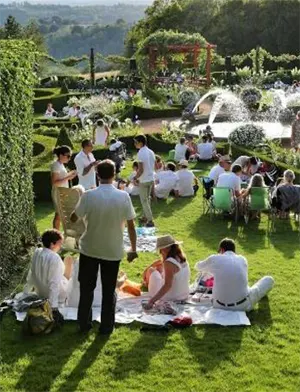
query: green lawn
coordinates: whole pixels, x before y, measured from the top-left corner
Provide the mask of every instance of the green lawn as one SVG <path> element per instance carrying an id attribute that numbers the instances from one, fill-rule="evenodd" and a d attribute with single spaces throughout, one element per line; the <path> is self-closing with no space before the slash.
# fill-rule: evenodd
<path id="1" fill-rule="evenodd" d="M 270 236 L 265 235 L 267 219 L 264 215 L 261 223 L 250 222 L 247 228 L 241 221 L 238 225 L 218 217 L 212 224 L 207 216 L 202 215 L 202 199 L 200 193 L 195 199 L 170 200 L 153 204 L 154 217 L 160 234 L 171 233 L 184 242 L 184 248 L 191 266 L 217 250 L 218 241 L 228 235 L 236 240 L 239 252 L 247 257 L 249 265 L 249 279 L 251 285 L 263 275 L 270 274 L 275 278 L 276 284 L 269 297 L 264 299 L 258 308 L 250 313 L 251 327 L 222 327 L 213 325 L 192 327 L 184 331 L 158 332 L 141 332 L 139 324 L 119 326 L 108 341 L 98 336 L 96 327 L 90 335 L 83 337 L 78 334 L 75 321 L 66 323 L 62 331 L 58 331 L 49 336 L 26 339 L 22 337 L 20 326 L 11 315 L 5 315 L 2 322 L 1 357 L 2 377 L 0 383 L 3 391 L 43 392 L 48 391 L 86 391 L 109 392 L 154 391 L 257 392 L 300 392 L 300 365 L 299 346 L 300 340 L 299 293 L 300 289 L 299 268 L 300 255 L 299 236 L 293 223 L 279 222 L 278 231 Z M 122 267 L 134 281 L 140 281 L 142 269 L 156 257 L 152 254 L 141 254 L 136 263 L 130 265 L 124 260 Z M 36 205 L 36 214 L 39 231 L 51 227 L 52 205 L 45 203 Z M 139 203 L 137 199 L 134 203 L 140 213 Z"/>

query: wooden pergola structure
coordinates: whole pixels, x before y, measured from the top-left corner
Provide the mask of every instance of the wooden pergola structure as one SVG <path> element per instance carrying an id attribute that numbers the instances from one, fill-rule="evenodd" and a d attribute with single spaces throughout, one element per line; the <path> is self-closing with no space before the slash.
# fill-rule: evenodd
<path id="1" fill-rule="evenodd" d="M 199 55 L 201 50 L 206 50 L 206 75 L 205 79 L 199 79 L 199 82 L 205 84 L 209 87 L 211 83 L 211 50 L 218 46 L 211 44 L 207 43 L 207 44 L 201 46 L 198 42 L 194 44 L 177 44 L 167 45 L 166 49 L 168 53 L 178 53 L 191 54 L 193 59 L 192 64 L 195 71 L 198 67 L 199 63 Z M 150 73 L 154 73 L 158 63 L 157 59 L 160 54 L 159 46 L 155 45 L 148 46 L 149 63 L 149 67 Z M 168 61 L 164 60 L 166 66 Z"/>

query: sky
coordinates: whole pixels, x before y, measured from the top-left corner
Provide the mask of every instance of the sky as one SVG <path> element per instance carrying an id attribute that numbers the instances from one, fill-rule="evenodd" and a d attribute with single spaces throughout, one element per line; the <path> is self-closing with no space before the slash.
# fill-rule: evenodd
<path id="1" fill-rule="evenodd" d="M 122 3 L 129 4 L 127 3 L 142 4 L 148 4 L 152 3 L 152 0 L 25 0 L 29 3 L 36 4 L 52 4 L 73 5 L 110 5 L 115 4 Z M 0 0 L 0 3 L 4 4 L 8 4 L 13 2 L 13 0 Z M 22 3 L 22 1 L 20 0 L 14 0 L 14 2 L 18 3 Z"/>

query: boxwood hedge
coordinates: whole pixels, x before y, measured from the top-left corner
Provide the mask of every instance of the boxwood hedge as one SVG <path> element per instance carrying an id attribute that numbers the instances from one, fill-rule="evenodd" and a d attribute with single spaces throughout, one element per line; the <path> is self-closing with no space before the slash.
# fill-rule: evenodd
<path id="1" fill-rule="evenodd" d="M 1 218 L 0 233 L 1 242 L 0 255 L 1 283 L 7 282 L 8 275 L 14 270 L 14 266 L 28 243 L 34 240 L 36 233 L 34 215 L 32 180 L 32 125 L 33 115 L 32 111 L 33 89 L 35 78 L 33 71 L 33 65 L 35 61 L 35 47 L 32 42 L 11 40 L 2 40 L 0 44 L 0 105 L 1 109 L 0 122 L 0 165 L 1 169 L 0 182 L 0 214 Z"/>

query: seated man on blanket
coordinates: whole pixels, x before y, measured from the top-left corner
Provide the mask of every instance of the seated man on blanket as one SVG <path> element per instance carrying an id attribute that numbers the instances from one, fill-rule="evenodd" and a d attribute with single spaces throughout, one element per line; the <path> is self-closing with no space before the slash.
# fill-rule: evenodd
<path id="1" fill-rule="evenodd" d="M 199 262 L 195 265 L 196 270 L 203 272 L 209 272 L 214 276 L 213 297 L 213 307 L 227 310 L 248 311 L 252 310 L 257 303 L 271 290 L 274 284 L 273 278 L 269 276 L 264 277 L 250 287 L 248 285 L 248 267 L 247 260 L 242 256 L 235 253 L 236 250 L 235 243 L 232 239 L 224 238 L 219 245 L 219 253 L 208 257 L 205 261 Z"/>
<path id="2" fill-rule="evenodd" d="M 148 288 L 151 298 L 145 306 L 145 309 L 151 309 L 156 302 L 160 300 L 167 301 L 183 301 L 187 299 L 189 295 L 189 288 L 190 270 L 189 265 L 179 243 L 170 235 L 167 235 L 157 238 L 157 250 L 161 253 L 162 259 L 155 262 L 148 268 L 145 270 L 143 275 L 144 283 Z"/>
<path id="3" fill-rule="evenodd" d="M 167 199 L 171 191 L 176 189 L 178 185 L 178 177 L 175 171 L 176 171 L 176 167 L 174 163 L 170 162 L 166 164 L 166 170 L 164 171 L 158 172 L 155 177 L 156 178 L 155 183 L 154 190 L 154 194 L 157 198 L 162 199 Z"/>
<path id="4" fill-rule="evenodd" d="M 73 266 L 73 261 L 72 257 L 66 257 L 63 262 L 61 258 L 58 254 L 63 242 L 63 236 L 57 229 L 52 229 L 44 232 L 42 238 L 43 247 L 35 250 L 32 260 L 32 263 L 27 278 L 27 283 L 23 291 L 28 293 L 33 291 L 40 297 L 49 299 L 51 307 L 56 310 L 60 304 L 64 304 L 67 298 L 68 287 L 70 278 L 71 278 Z"/>

